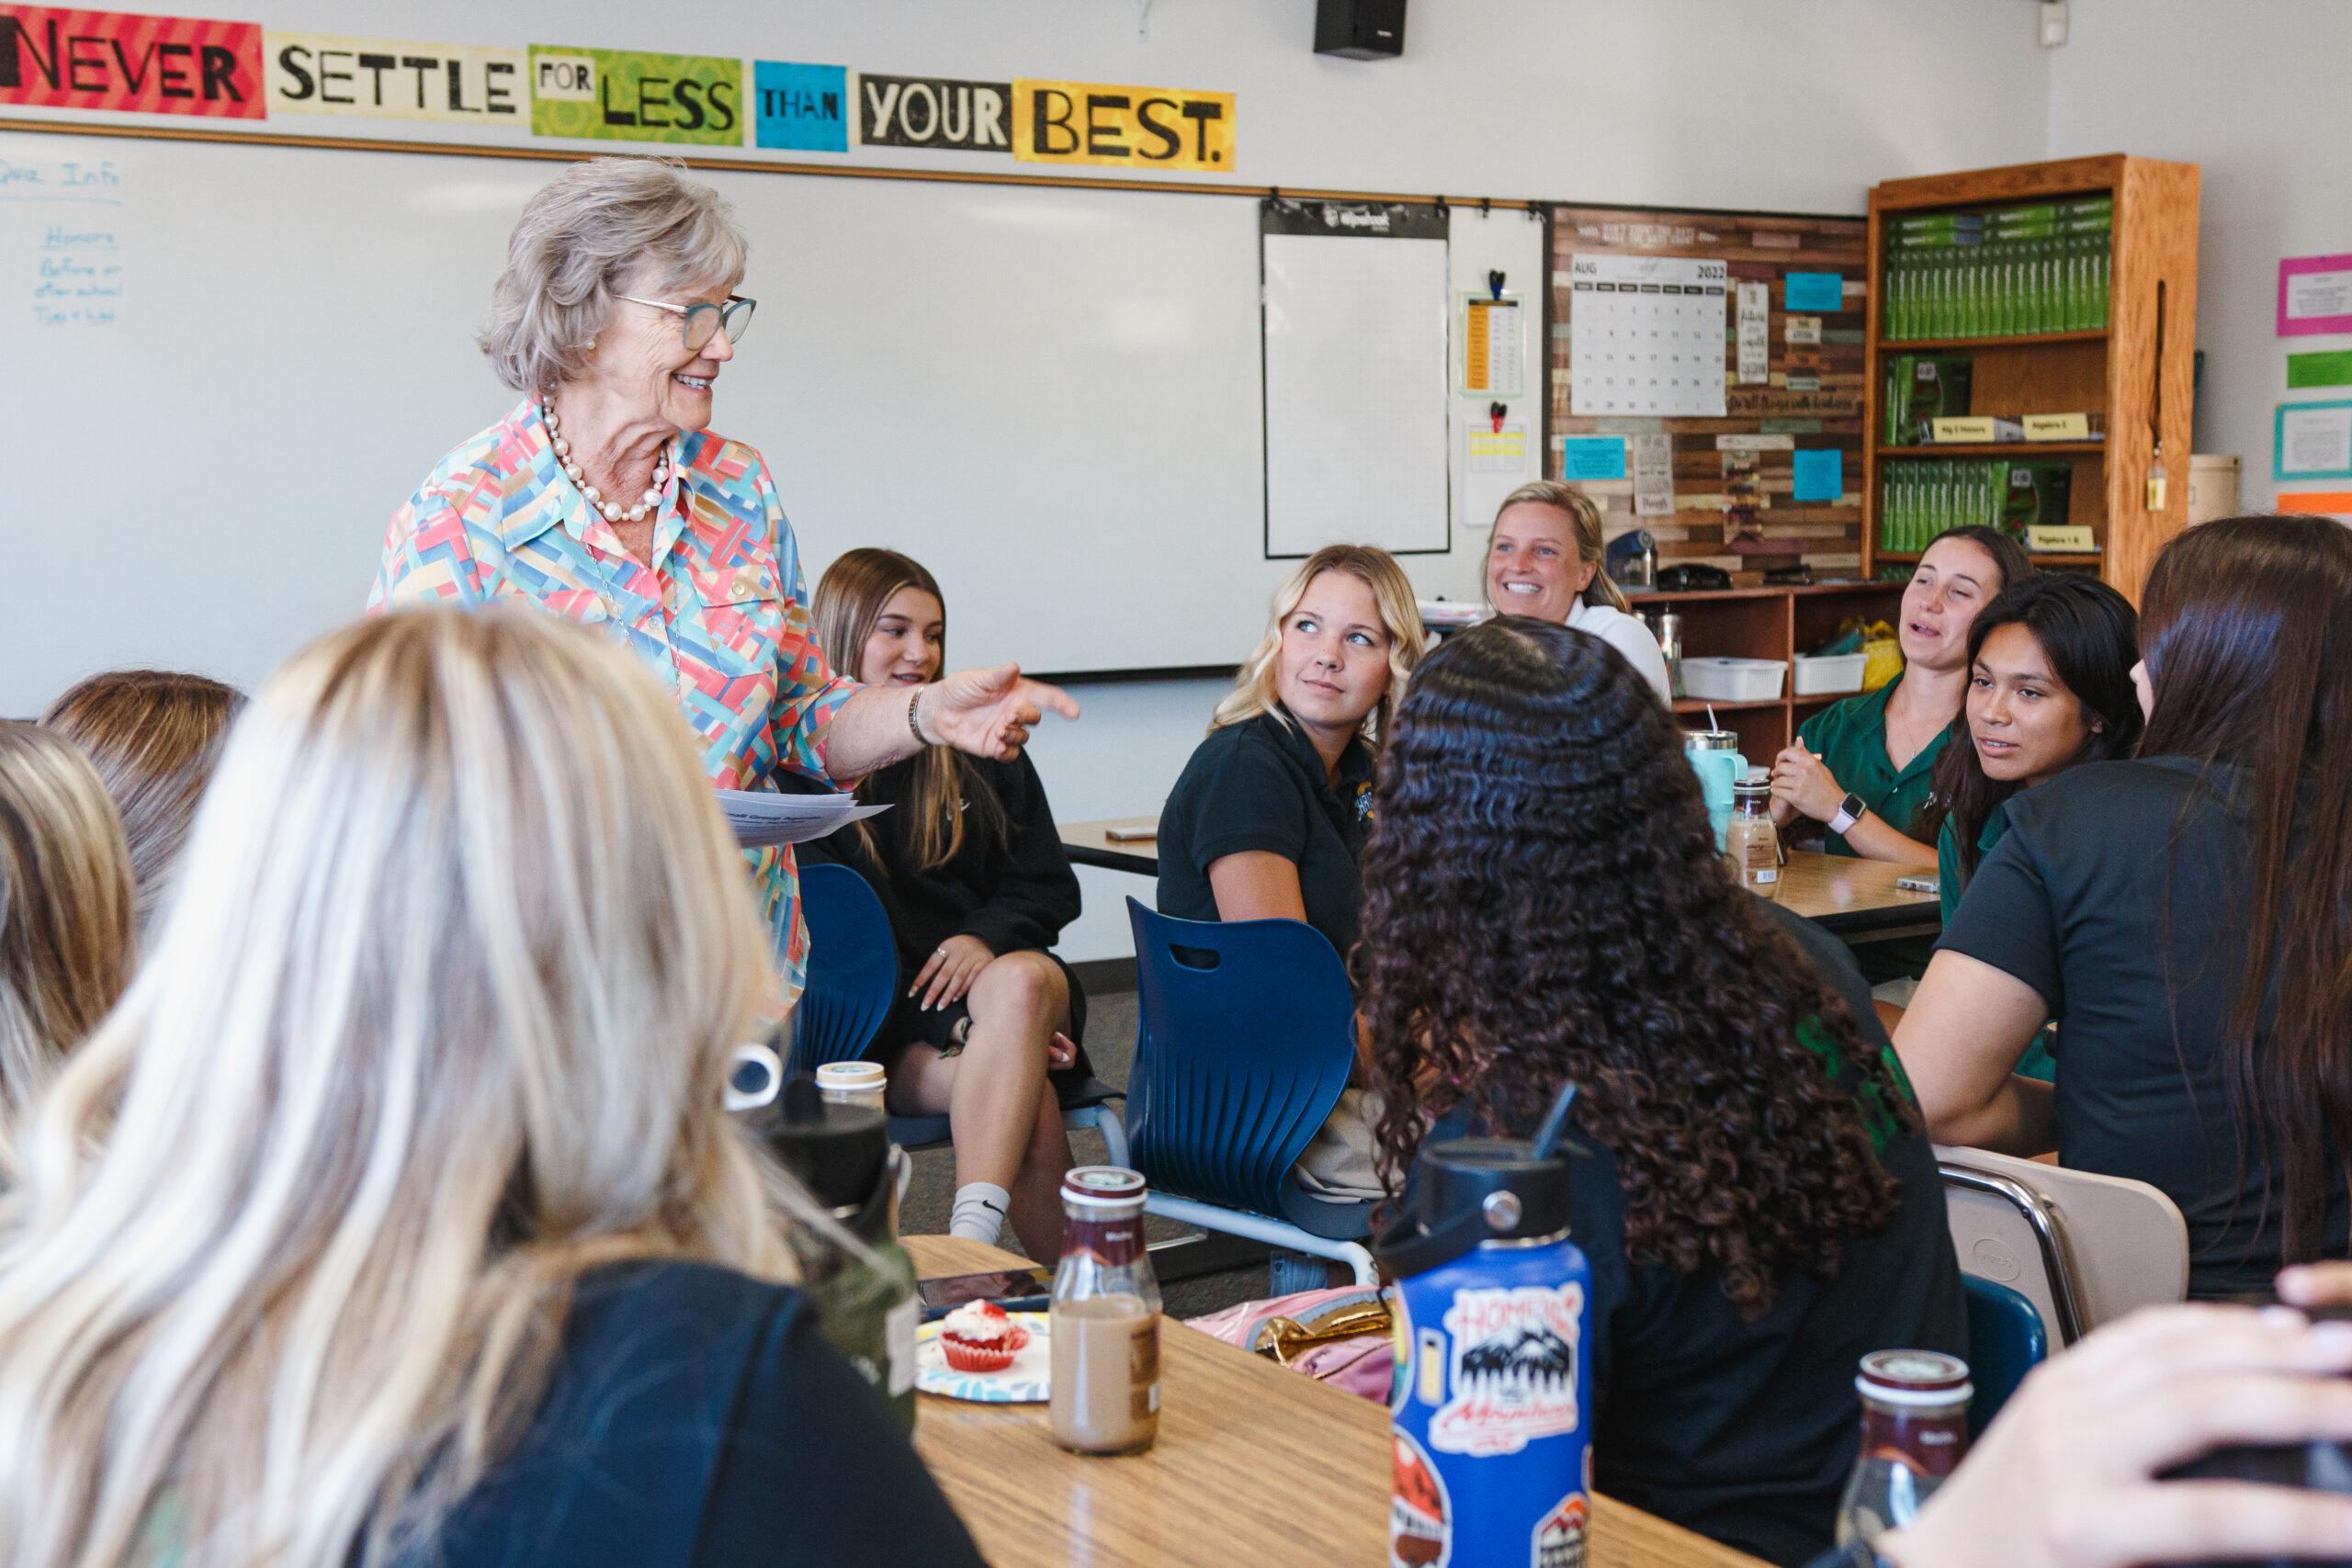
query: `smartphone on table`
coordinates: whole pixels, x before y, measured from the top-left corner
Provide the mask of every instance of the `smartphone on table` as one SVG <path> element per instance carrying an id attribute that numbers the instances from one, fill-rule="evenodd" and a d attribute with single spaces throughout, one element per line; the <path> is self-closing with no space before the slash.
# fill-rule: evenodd
<path id="1" fill-rule="evenodd" d="M 1054 1270 L 1037 1267 L 992 1271 L 921 1280 L 918 1286 L 924 1321 L 939 1319 L 956 1307 L 976 1301 L 992 1301 L 1008 1311 L 1046 1311 L 1054 1281 Z"/>

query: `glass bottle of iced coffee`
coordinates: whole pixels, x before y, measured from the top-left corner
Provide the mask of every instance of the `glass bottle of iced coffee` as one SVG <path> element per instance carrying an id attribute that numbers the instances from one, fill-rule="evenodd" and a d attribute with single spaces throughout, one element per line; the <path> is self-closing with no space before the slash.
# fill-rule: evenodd
<path id="1" fill-rule="evenodd" d="M 1780 895 L 1781 846 L 1770 814 L 1770 783 L 1769 774 L 1757 769 L 1733 785 L 1733 812 L 1724 834 L 1726 855 L 1744 886 L 1766 898 L 1777 899 Z"/>
<path id="2" fill-rule="evenodd" d="M 1066 1212 L 1064 1247 L 1050 1302 L 1051 1423 L 1055 1442 L 1076 1452 L 1102 1455 L 1132 1454 L 1147 1450 L 1156 1438 L 1159 1404 L 1159 1328 L 1161 1296 L 1144 1246 L 1144 1179 L 1135 1171 L 1110 1166 L 1076 1167 L 1065 1175 L 1061 1193 Z"/>

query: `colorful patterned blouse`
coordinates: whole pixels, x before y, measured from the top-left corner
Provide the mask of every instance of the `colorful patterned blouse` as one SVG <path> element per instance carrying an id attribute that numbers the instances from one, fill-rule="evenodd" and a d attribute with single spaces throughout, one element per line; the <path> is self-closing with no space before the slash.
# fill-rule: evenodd
<path id="1" fill-rule="evenodd" d="M 817 734 L 857 685 L 832 676 L 812 635 L 795 538 L 763 461 L 754 449 L 707 433 L 684 433 L 671 443 L 671 476 L 658 510 L 651 570 L 636 562 L 560 468 L 532 399 L 450 452 L 392 518 L 368 612 L 423 603 L 481 604 L 521 596 L 627 645 L 670 690 L 702 743 L 705 770 L 716 786 L 767 790 L 775 763 L 822 781 L 827 774 Z M 795 863 L 788 847 L 746 853 L 768 921 L 787 1007 L 801 990 L 808 937 L 799 916 Z"/>

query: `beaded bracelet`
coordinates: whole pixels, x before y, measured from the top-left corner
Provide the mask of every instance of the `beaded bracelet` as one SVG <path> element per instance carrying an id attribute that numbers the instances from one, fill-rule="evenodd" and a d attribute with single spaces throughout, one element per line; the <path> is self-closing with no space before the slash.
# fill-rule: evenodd
<path id="1" fill-rule="evenodd" d="M 917 720 L 916 712 L 921 697 L 930 686 L 925 685 L 916 687 L 910 699 L 907 714 L 909 728 L 919 746 L 927 747 L 933 743 L 923 735 Z"/>

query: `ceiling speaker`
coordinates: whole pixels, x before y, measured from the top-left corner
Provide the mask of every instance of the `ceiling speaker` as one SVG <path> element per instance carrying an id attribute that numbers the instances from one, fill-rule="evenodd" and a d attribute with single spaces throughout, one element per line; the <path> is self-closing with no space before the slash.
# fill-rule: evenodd
<path id="1" fill-rule="evenodd" d="M 1314 48 L 1317 53 L 1359 60 L 1385 59 L 1400 55 L 1404 45 L 1406 0 L 1318 0 Z"/>

